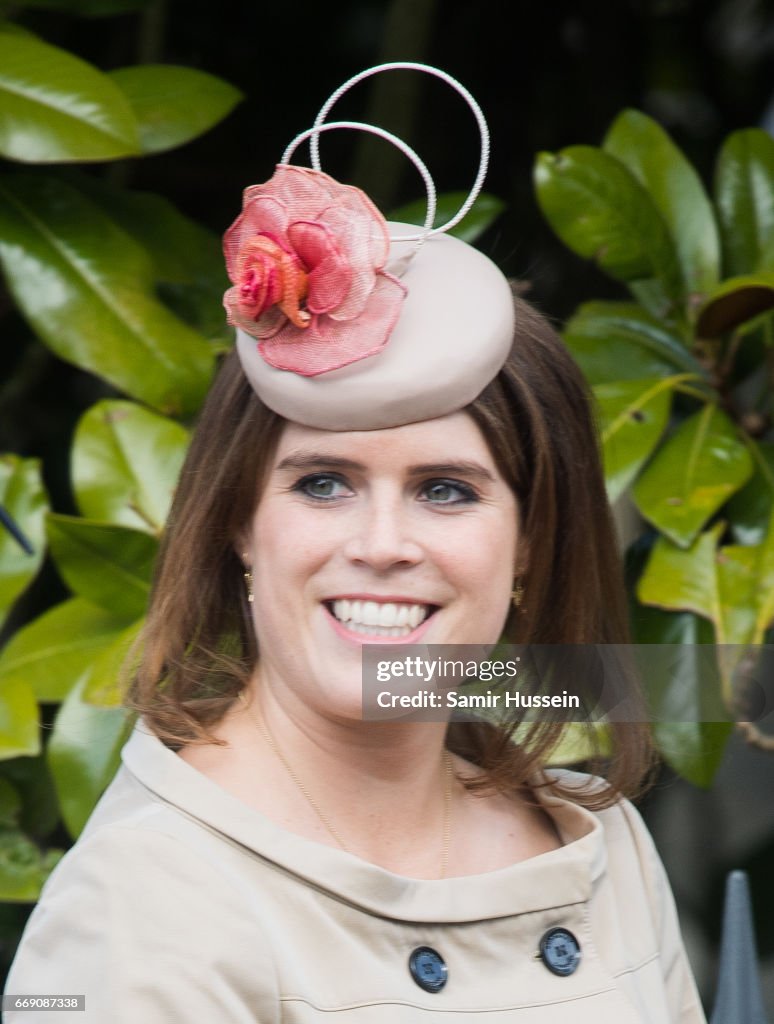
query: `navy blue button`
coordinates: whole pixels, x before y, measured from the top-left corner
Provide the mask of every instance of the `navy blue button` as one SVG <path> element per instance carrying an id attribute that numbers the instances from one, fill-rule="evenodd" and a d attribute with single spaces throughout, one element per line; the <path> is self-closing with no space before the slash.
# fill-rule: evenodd
<path id="1" fill-rule="evenodd" d="M 580 946 L 576 938 L 568 929 L 557 927 L 547 931 L 540 940 L 540 955 L 547 968 L 553 973 L 560 976 L 569 976 L 576 970 L 580 962 L 581 956 Z"/>
<path id="2" fill-rule="evenodd" d="M 448 970 L 445 962 L 438 952 L 428 946 L 419 946 L 409 956 L 409 969 L 414 980 L 420 987 L 429 992 L 434 993 L 439 992 L 445 985 L 448 979 Z"/>

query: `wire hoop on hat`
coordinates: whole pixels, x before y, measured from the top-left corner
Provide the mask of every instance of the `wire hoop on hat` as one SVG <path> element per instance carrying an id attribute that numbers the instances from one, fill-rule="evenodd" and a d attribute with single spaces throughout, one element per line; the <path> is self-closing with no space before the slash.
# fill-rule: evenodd
<path id="1" fill-rule="evenodd" d="M 365 123 L 350 121 L 336 121 L 317 125 L 298 134 L 285 149 L 280 164 L 287 165 L 295 149 L 308 138 L 316 143 L 321 132 L 339 129 L 350 129 L 362 131 L 378 136 L 393 144 L 410 159 L 423 178 L 427 195 L 427 209 L 423 234 L 406 235 L 394 240 L 423 242 L 425 238 L 434 233 L 431 228 L 436 214 L 437 196 L 435 185 L 428 169 L 417 153 L 406 143 L 397 136 L 383 128 Z M 320 172 L 319 156 L 314 169 Z"/>
<path id="2" fill-rule="evenodd" d="M 447 73 L 433 66 L 415 62 L 389 62 L 369 68 L 353 76 L 336 89 L 323 105 L 315 120 L 313 128 L 307 135 L 310 139 L 310 151 L 312 166 L 317 171 L 321 170 L 319 154 L 319 132 L 324 129 L 325 119 L 336 102 L 351 88 L 363 80 L 383 71 L 398 70 L 413 70 L 426 73 L 443 81 L 454 89 L 465 99 L 477 122 L 481 143 L 481 153 L 479 167 L 474 183 L 466 199 L 453 217 L 441 226 L 433 228 L 431 219 L 429 229 L 426 223 L 422 233 L 400 236 L 401 241 L 423 241 L 431 235 L 447 232 L 462 220 L 472 207 L 481 190 L 487 172 L 490 152 L 490 137 L 487 122 L 479 105 L 470 92 L 458 81 Z M 397 137 L 392 136 L 391 142 Z"/>

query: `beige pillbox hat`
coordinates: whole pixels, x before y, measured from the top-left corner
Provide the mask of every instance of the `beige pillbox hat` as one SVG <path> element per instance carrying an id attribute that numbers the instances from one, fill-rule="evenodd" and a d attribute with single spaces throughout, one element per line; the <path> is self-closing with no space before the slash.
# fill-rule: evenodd
<path id="1" fill-rule="evenodd" d="M 401 63 L 369 69 L 345 83 L 324 105 L 314 127 L 294 139 L 269 182 L 245 190 L 243 211 L 225 235 L 224 248 L 232 285 L 224 299 L 229 321 L 237 327 L 237 351 L 246 376 L 263 403 L 290 421 L 327 430 L 366 430 L 386 428 L 446 415 L 467 406 L 500 371 L 510 351 L 514 330 L 514 306 L 510 285 L 498 267 L 480 251 L 446 232 L 464 216 L 481 188 L 488 158 L 488 132 L 478 105 L 462 86 L 444 73 L 424 65 Z M 454 218 L 440 228 L 431 228 L 435 210 L 435 188 L 423 163 L 407 145 L 381 129 L 355 122 L 324 122 L 331 105 L 352 85 L 373 73 L 398 67 L 425 71 L 450 83 L 466 98 L 479 122 L 483 153 L 475 186 Z M 288 154 L 303 140 L 310 137 L 313 163 L 320 164 L 317 149 L 320 132 L 341 127 L 370 131 L 394 142 L 418 167 L 428 189 L 428 213 L 424 227 L 386 221 L 362 191 L 339 183 L 319 169 L 298 167 L 286 162 Z"/>

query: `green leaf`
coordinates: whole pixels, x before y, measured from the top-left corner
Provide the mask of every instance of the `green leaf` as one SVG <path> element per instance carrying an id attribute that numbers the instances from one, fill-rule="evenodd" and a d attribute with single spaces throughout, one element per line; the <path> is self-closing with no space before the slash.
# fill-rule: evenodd
<path id="1" fill-rule="evenodd" d="M 728 275 L 744 275 L 763 270 L 774 270 L 774 139 L 762 129 L 752 128 L 737 131 L 728 136 L 719 154 L 715 179 L 715 199 L 720 223 L 726 271 Z"/>
<path id="2" fill-rule="evenodd" d="M 0 33 L 5 33 L 17 36 L 24 36 L 30 38 L 35 38 L 35 34 L 26 27 L 11 21 L 0 18 Z"/>
<path id="3" fill-rule="evenodd" d="M 704 409 L 685 420 L 659 450 L 640 476 L 634 487 L 634 499 L 642 514 L 678 545 L 688 547 L 706 522 L 751 476 L 753 469 L 752 459 L 747 448 L 738 438 L 733 424 L 717 406 L 708 403 Z"/>
<path id="4" fill-rule="evenodd" d="M 633 633 L 637 644 L 679 644 L 684 646 L 715 643 L 714 631 L 707 620 L 689 612 L 665 611 L 657 607 L 645 605 L 634 600 L 632 612 Z M 647 560 L 643 561 L 643 571 Z"/>
<path id="5" fill-rule="evenodd" d="M 91 407 L 81 419 L 76 430 L 72 454 L 72 472 L 74 489 L 79 508 L 86 518 L 130 527 L 159 535 L 164 525 L 188 444 L 188 432 L 178 424 L 131 402 L 104 400 Z"/>
<path id="6" fill-rule="evenodd" d="M 10 828 L 18 825 L 19 814 L 22 806 L 21 796 L 15 787 L 6 779 L 0 777 L 0 829 Z"/>
<path id="7" fill-rule="evenodd" d="M 40 749 L 38 709 L 31 686 L 24 680 L 4 683 L 0 686 L 0 760 L 25 755 L 36 755 Z"/>
<path id="8" fill-rule="evenodd" d="M 120 751 L 127 738 L 131 723 L 124 709 L 95 707 L 82 701 L 79 683 L 61 706 L 48 747 L 48 761 L 58 795 L 64 823 L 72 836 L 77 838 L 101 795 L 111 780 L 120 762 Z"/>
<path id="9" fill-rule="evenodd" d="M 708 785 L 720 761 L 730 729 L 727 721 L 719 720 L 727 717 L 722 701 L 722 686 L 712 644 L 714 631 L 708 620 L 689 613 L 639 605 L 635 608 L 634 621 L 637 642 L 642 645 L 639 656 L 645 667 L 642 677 L 646 686 L 649 706 L 653 717 L 654 739 L 661 754 L 674 770 L 697 785 Z M 675 666 L 667 673 L 650 669 L 662 669 L 665 663 L 662 654 L 669 644 L 677 655 Z M 649 651 L 657 652 L 655 658 L 648 658 Z"/>
<path id="10" fill-rule="evenodd" d="M 685 298 L 689 306 L 695 305 L 698 297 L 710 291 L 717 283 L 719 275 L 720 247 L 717 227 L 712 207 L 697 173 L 668 135 L 653 119 L 636 110 L 626 110 L 616 118 L 603 143 L 604 150 L 621 161 L 649 193 L 666 224 L 678 255 Z"/>
<path id="11" fill-rule="evenodd" d="M 86 175 L 70 176 L 71 183 L 103 209 L 107 216 L 144 248 L 153 265 L 153 278 L 159 285 L 162 299 L 179 316 L 216 345 L 218 351 L 228 351 L 233 343 L 233 329 L 226 324 L 223 309 L 223 294 L 229 284 L 225 270 L 221 241 L 219 237 L 183 215 L 167 199 L 148 193 L 133 192 L 108 185 L 105 181 Z"/>
<path id="12" fill-rule="evenodd" d="M 760 566 L 760 549 L 730 544 L 719 549 L 715 561 L 720 609 L 720 622 L 716 629 L 719 643 L 746 644 L 754 640 L 757 609 L 758 574 Z"/>
<path id="13" fill-rule="evenodd" d="M 730 278 L 721 283 L 712 293 L 699 311 L 696 327 L 699 337 L 712 338 L 739 327 L 762 313 L 774 308 L 774 272 L 760 272 L 754 275 Z"/>
<path id="14" fill-rule="evenodd" d="M 138 618 L 137 622 L 123 630 L 113 641 L 110 646 L 101 651 L 95 659 L 84 680 L 83 699 L 99 708 L 116 708 L 120 706 L 126 694 L 126 685 L 136 670 L 138 662 L 137 641 L 145 624 L 144 618 Z"/>
<path id="15" fill-rule="evenodd" d="M 650 713 L 654 722 L 682 722 L 695 724 L 730 721 L 729 713 L 723 701 L 723 691 L 720 666 L 717 655 L 719 650 L 714 644 L 673 644 L 648 644 L 636 646 L 633 650 L 640 676 L 646 685 Z"/>
<path id="16" fill-rule="evenodd" d="M 168 200 L 154 193 L 137 192 L 115 187 L 105 181 L 86 174 L 76 175 L 70 173 L 68 181 L 92 202 L 100 207 L 106 215 L 147 252 L 153 263 L 153 276 L 156 281 L 175 284 L 212 283 L 223 319 L 222 294 L 229 284 L 225 269 L 221 238 L 184 215 Z"/>
<path id="17" fill-rule="evenodd" d="M 627 168 L 616 158 L 598 149 L 586 146 L 574 146 L 563 150 L 558 154 L 543 153 L 538 156 L 535 173 L 538 200 L 542 210 L 552 227 L 566 245 L 582 257 L 593 259 L 611 276 L 632 286 L 647 285 L 637 296 L 659 317 L 678 312 L 675 308 L 682 298 L 682 283 L 676 252 L 663 219 L 652 199 Z"/>
<path id="18" fill-rule="evenodd" d="M 655 546 L 652 558 L 640 583 L 640 597 L 666 607 L 690 607 L 713 622 L 717 644 L 716 652 L 721 694 L 727 708 L 733 708 L 743 715 L 749 714 L 750 700 L 754 705 L 761 693 L 760 687 L 750 675 L 749 659 L 763 642 L 774 617 L 774 525 L 764 543 L 753 547 L 727 546 L 715 551 L 715 542 L 722 529 L 722 523 L 716 529 L 703 535 L 687 553 L 662 540 Z M 697 684 L 706 688 L 708 673 L 706 665 L 697 675 Z"/>
<path id="19" fill-rule="evenodd" d="M 144 614 L 149 594 L 153 563 L 157 552 L 157 542 L 147 534 L 125 527 L 90 521 L 64 515 L 50 514 L 47 523 L 49 540 L 53 557 L 63 578 L 74 593 L 130 621 Z"/>
<path id="20" fill-rule="evenodd" d="M 722 760 L 726 744 L 733 730 L 733 724 L 728 722 L 662 722 L 654 724 L 654 737 L 659 751 L 669 765 L 681 776 L 698 787 L 707 788 L 711 785 Z"/>
<path id="21" fill-rule="evenodd" d="M 243 97 L 242 93 L 232 85 L 208 73 L 191 68 L 156 64 L 143 64 L 113 71 L 109 76 L 125 95 L 138 122 L 141 147 L 144 153 L 159 152 L 177 147 L 206 132 L 226 116 Z"/>
<path id="22" fill-rule="evenodd" d="M 582 304 L 568 322 L 563 333 L 564 341 L 590 383 L 596 384 L 686 373 L 694 374 L 699 378 L 703 376 L 702 367 L 686 348 L 683 338 L 641 307 L 632 303 L 597 301 Z"/>
<path id="23" fill-rule="evenodd" d="M 717 544 L 725 525 L 720 523 L 698 537 L 690 548 L 684 550 L 662 537 L 657 541 L 637 587 L 640 601 L 673 611 L 689 610 L 713 623 L 717 645 L 745 645 L 762 643 L 764 631 L 774 617 L 774 531 L 763 545 L 747 547 L 735 545 L 718 548 Z M 730 686 L 734 658 L 741 656 L 741 651 L 719 652 L 724 685 Z"/>
<path id="24" fill-rule="evenodd" d="M 55 849 L 42 853 L 37 846 L 20 831 L 15 829 L 0 829 L 0 901 L 15 902 L 35 902 L 45 881 L 62 856 L 64 851 Z"/>
<path id="25" fill-rule="evenodd" d="M 42 841 L 52 833 L 59 823 L 59 811 L 52 780 L 46 764 L 45 754 L 41 751 L 36 757 L 23 756 L 1 762 L 0 769 L 3 778 L 10 782 L 21 798 L 20 811 L 15 825 L 21 828 L 30 837 Z"/>
<path id="26" fill-rule="evenodd" d="M 49 45 L 34 37 L 4 32 L 0 36 L 0 153 L 10 159 L 32 162 L 108 160 L 140 152 L 136 123 L 129 104 L 121 91 L 110 79 L 95 68 L 65 51 Z"/>
<path id="27" fill-rule="evenodd" d="M 101 707 L 115 707 L 121 704 L 125 696 L 126 684 L 133 674 L 137 666 L 138 650 L 137 644 L 146 620 L 143 618 L 133 623 L 115 637 L 108 647 L 101 651 L 90 667 L 84 682 L 83 700 Z"/>
<path id="28" fill-rule="evenodd" d="M 671 401 L 671 392 L 676 378 L 652 379 L 641 381 L 625 381 L 598 385 L 593 388 L 599 411 L 606 483 L 609 501 L 614 503 L 631 483 L 658 442 L 667 424 Z"/>
<path id="29" fill-rule="evenodd" d="M 753 643 L 762 643 L 765 638 L 765 634 L 774 622 L 774 513 L 772 513 L 767 532 L 761 545 L 756 546 L 757 558 L 755 566 L 755 586 L 754 605 L 756 610 L 755 633 L 753 639 Z"/>
<path id="30" fill-rule="evenodd" d="M 449 233 L 471 244 L 475 242 L 494 222 L 506 208 L 506 202 L 488 193 L 481 193 L 476 199 L 471 209 L 465 216 Z M 437 207 L 433 227 L 438 227 L 452 218 L 461 207 L 467 198 L 467 192 L 449 192 L 437 196 Z M 412 225 L 424 225 L 427 209 L 425 200 L 418 200 L 404 205 L 390 212 L 387 220 Z"/>
<path id="31" fill-rule="evenodd" d="M 748 438 L 747 444 L 753 458 L 755 470 L 753 475 L 745 486 L 735 493 L 728 503 L 726 511 L 734 538 L 740 544 L 751 545 L 760 543 L 766 534 L 774 507 L 774 442 L 755 442 Z"/>
<path id="32" fill-rule="evenodd" d="M 63 700 L 93 663 L 99 654 L 118 637 L 127 624 L 127 619 L 90 603 L 82 598 L 74 598 L 61 603 L 43 614 L 15 634 L 0 655 L 0 694 L 5 685 L 18 685 L 22 683 L 32 686 L 38 702 L 57 702 Z"/>
<path id="33" fill-rule="evenodd" d="M 0 626 L 18 597 L 36 575 L 44 558 L 45 538 L 45 516 L 47 509 L 47 500 L 41 477 L 39 461 L 35 459 L 22 459 L 14 455 L 1 455 L 0 460 L 0 503 L 32 547 L 34 554 L 28 554 L 4 525 L 0 524 Z"/>
<path id="34" fill-rule="evenodd" d="M 145 251 L 77 191 L 56 178 L 18 175 L 0 179 L 0 256 L 10 288 L 28 320 L 47 345 L 62 358 L 103 377 L 122 390 L 164 412 L 181 416 L 196 411 L 208 386 L 214 358 L 207 341 L 172 315 L 156 298 L 152 290 L 152 264 Z"/>
<path id="35" fill-rule="evenodd" d="M 670 610 L 688 610 L 708 619 L 722 630 L 721 603 L 715 563 L 717 543 L 724 529 L 724 524 L 720 523 L 698 537 L 688 549 L 681 547 L 664 538 L 659 538 L 654 545 L 651 555 L 637 586 L 637 596 L 641 602 Z M 718 637 L 719 642 L 725 642 L 725 638 Z"/>

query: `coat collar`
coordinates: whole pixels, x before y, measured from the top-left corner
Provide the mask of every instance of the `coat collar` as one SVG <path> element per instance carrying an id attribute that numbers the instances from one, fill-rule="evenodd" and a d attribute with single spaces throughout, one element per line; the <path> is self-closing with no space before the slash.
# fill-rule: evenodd
<path id="1" fill-rule="evenodd" d="M 308 840 L 288 832 L 217 785 L 166 747 L 141 720 L 121 753 L 125 769 L 157 799 L 268 862 L 343 901 L 375 915 L 408 922 L 457 923 L 498 918 L 587 902 L 591 895 L 594 881 L 605 872 L 606 858 L 600 817 L 576 804 L 553 795 L 547 787 L 536 787 L 534 793 L 554 822 L 564 845 L 560 848 L 490 873 L 437 880 L 412 879 L 400 876 L 343 851 Z M 584 781 L 586 777 L 562 772 L 563 779 Z"/>

